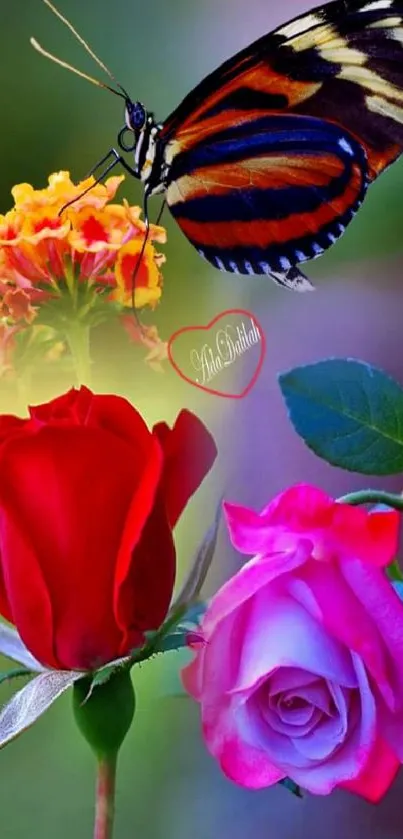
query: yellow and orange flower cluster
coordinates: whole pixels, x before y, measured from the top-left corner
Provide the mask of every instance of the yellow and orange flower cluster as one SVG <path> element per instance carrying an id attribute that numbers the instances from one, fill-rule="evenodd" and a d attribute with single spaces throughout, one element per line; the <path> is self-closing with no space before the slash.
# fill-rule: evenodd
<path id="1" fill-rule="evenodd" d="M 131 206 L 125 201 L 121 204 L 111 203 L 124 177 L 110 177 L 104 185 L 97 184 L 84 195 L 82 193 L 95 182 L 90 178 L 76 185 L 72 183 L 69 173 L 63 171 L 50 176 L 48 188 L 36 190 L 29 184 L 19 184 L 13 188 L 14 207 L 0 218 L 0 317 L 11 317 L 11 322 L 23 320 L 29 324 L 35 316 L 35 308 L 53 297 L 57 297 L 74 282 L 85 283 L 93 290 L 98 290 L 123 306 L 132 306 L 133 274 L 144 242 L 145 224 L 140 218 L 141 208 Z M 135 307 L 156 306 L 161 296 L 162 279 L 160 268 L 166 257 L 156 252 L 153 242 L 165 243 L 167 237 L 163 228 L 151 225 L 149 235 L 135 280 Z M 72 204 L 60 213 L 65 204 L 74 200 Z"/>

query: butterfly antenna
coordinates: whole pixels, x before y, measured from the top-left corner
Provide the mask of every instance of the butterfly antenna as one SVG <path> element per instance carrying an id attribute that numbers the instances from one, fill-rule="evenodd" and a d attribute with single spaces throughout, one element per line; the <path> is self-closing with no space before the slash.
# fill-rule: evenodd
<path id="1" fill-rule="evenodd" d="M 123 98 L 125 98 L 122 94 L 113 88 L 106 84 L 101 82 L 100 81 L 81 71 L 47 51 L 41 46 L 35 38 L 31 37 L 30 42 L 33 47 L 38 53 L 64 68 L 83 78 L 96 86 L 107 90 Z"/>
<path id="2" fill-rule="evenodd" d="M 43 0 L 44 3 L 52 12 L 71 32 L 85 50 L 116 86 L 117 90 L 95 79 L 54 56 L 54 55 L 44 50 L 34 38 L 30 39 L 32 46 L 41 54 L 54 62 L 76 74 L 99 87 L 106 89 L 126 99 L 130 99 L 129 95 L 123 87 L 116 79 L 109 69 L 98 57 L 88 44 L 69 21 L 53 4 L 50 0 Z"/>

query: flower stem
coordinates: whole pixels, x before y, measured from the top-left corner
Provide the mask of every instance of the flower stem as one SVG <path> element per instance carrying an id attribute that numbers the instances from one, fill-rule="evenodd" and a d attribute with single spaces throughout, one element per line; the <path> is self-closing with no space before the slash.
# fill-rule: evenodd
<path id="1" fill-rule="evenodd" d="M 403 511 L 403 496 L 378 490 L 363 490 L 361 491 L 353 492 L 343 496 L 338 499 L 339 502 L 356 506 L 363 504 L 383 504 L 399 511 Z"/>
<path id="2" fill-rule="evenodd" d="M 117 754 L 100 758 L 98 762 L 96 789 L 96 808 L 94 830 L 94 839 L 112 839 L 115 805 L 115 789 Z"/>
<path id="3" fill-rule="evenodd" d="M 16 383 L 18 404 L 19 410 L 24 417 L 27 413 L 27 408 L 31 400 L 30 398 L 31 382 L 32 377 L 26 369 L 18 372 Z"/>
<path id="4" fill-rule="evenodd" d="M 90 385 L 91 381 L 90 335 L 90 327 L 77 322 L 71 323 L 66 331 L 66 337 L 74 362 L 77 380 L 78 385 L 84 384 Z"/>

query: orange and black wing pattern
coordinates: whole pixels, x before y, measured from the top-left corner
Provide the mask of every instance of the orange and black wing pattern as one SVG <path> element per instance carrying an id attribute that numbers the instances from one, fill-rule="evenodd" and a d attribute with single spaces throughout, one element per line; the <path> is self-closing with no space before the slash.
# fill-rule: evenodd
<path id="1" fill-rule="evenodd" d="M 262 38 L 221 66 L 194 89 L 165 123 L 160 134 L 167 170 L 167 202 L 174 217 L 197 251 L 221 270 L 246 274 L 268 274 L 282 284 L 303 290 L 311 285 L 295 266 L 319 255 L 340 237 L 364 199 L 368 185 L 403 151 L 403 0 L 337 0 L 299 17 Z"/>

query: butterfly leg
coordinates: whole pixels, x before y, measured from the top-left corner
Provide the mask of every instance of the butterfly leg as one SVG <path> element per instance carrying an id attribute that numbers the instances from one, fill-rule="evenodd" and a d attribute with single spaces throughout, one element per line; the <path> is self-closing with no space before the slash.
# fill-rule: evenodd
<path id="1" fill-rule="evenodd" d="M 307 277 L 302 273 L 298 267 L 293 266 L 284 272 L 278 272 L 270 271 L 270 276 L 276 284 L 280 285 L 294 291 L 302 292 L 311 291 L 315 291 L 314 287 Z"/>
<path id="2" fill-rule="evenodd" d="M 138 256 L 133 272 L 131 282 L 131 302 L 133 314 L 138 328 L 144 337 L 145 332 L 143 324 L 141 323 L 135 301 L 136 283 L 136 278 L 141 265 L 142 258 L 143 258 L 149 235 L 150 230 L 150 226 L 148 210 L 148 194 L 146 189 L 144 195 L 144 202 L 143 207 L 145 227 L 146 227 L 141 249 Z"/>
<path id="3" fill-rule="evenodd" d="M 110 164 L 103 171 L 100 176 L 96 179 L 96 183 L 100 183 L 107 173 L 118 164 L 120 163 L 126 171 L 134 177 L 138 178 L 138 174 L 126 161 L 115 148 L 111 148 L 107 154 L 93 167 L 87 175 L 86 178 L 91 176 L 104 164 L 108 161 L 111 156 L 114 158 Z"/>
<path id="4" fill-rule="evenodd" d="M 87 177 L 88 179 L 100 166 L 108 160 L 111 155 L 115 156 L 112 161 L 101 173 L 95 180 L 94 183 L 89 186 L 73 199 L 65 204 L 59 211 L 59 216 L 70 206 L 94 188 L 97 184 L 101 183 L 107 174 L 119 163 L 123 166 L 124 169 L 134 176 L 137 177 L 136 173 L 126 162 L 115 149 L 111 149 L 105 157 L 95 165 Z"/>
<path id="5" fill-rule="evenodd" d="M 164 212 L 165 208 L 167 204 L 165 198 L 160 208 L 155 224 L 157 226 L 160 224 L 162 216 Z"/>
<path id="6" fill-rule="evenodd" d="M 85 176 L 85 180 L 92 176 L 100 167 L 108 161 L 113 153 L 115 158 L 114 165 L 116 165 L 118 161 L 116 159 L 116 153 L 114 149 L 110 149 L 106 155 L 100 160 L 87 172 Z"/>

